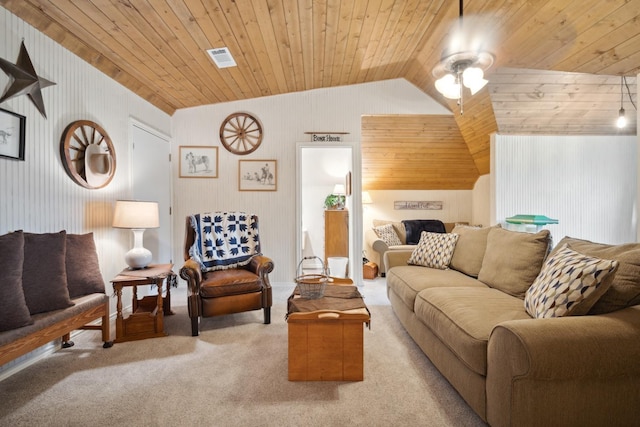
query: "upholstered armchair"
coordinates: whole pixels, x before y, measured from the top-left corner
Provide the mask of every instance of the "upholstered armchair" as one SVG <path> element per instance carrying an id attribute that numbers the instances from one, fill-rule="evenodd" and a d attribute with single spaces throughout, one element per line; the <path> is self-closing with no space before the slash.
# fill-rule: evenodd
<path id="1" fill-rule="evenodd" d="M 180 271 L 180 276 L 188 282 L 188 312 L 191 320 L 192 336 L 198 336 L 200 318 L 216 316 L 255 310 L 264 309 L 264 324 L 269 324 L 271 320 L 272 292 L 268 274 L 273 271 L 274 265 L 271 259 L 261 254 L 258 233 L 258 216 L 236 212 L 215 212 L 188 216 L 186 220 L 184 255 L 185 262 Z"/>

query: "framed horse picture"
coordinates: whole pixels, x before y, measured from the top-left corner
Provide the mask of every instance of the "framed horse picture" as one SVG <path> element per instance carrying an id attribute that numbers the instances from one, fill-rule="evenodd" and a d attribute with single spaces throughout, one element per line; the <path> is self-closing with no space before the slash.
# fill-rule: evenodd
<path id="1" fill-rule="evenodd" d="M 277 191 L 277 160 L 239 160 L 239 191 Z"/>
<path id="2" fill-rule="evenodd" d="M 198 146 L 179 146 L 179 177 L 184 178 L 218 178 L 218 147 Z"/>

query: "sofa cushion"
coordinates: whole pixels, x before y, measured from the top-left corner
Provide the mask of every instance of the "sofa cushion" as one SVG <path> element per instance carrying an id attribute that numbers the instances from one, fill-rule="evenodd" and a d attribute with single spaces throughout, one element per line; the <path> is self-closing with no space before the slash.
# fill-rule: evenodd
<path id="1" fill-rule="evenodd" d="M 374 228 L 382 225 L 391 224 L 393 227 L 402 244 L 406 244 L 406 231 L 404 225 L 400 222 L 393 221 L 387 220 L 373 219 L 372 222 Z"/>
<path id="2" fill-rule="evenodd" d="M 489 336 L 494 327 L 504 321 L 522 319 L 531 319 L 525 309 L 521 299 L 509 295 L 496 289 L 472 287 L 468 288 L 432 288 L 421 291 L 416 297 L 415 308 L 416 317 L 420 320 L 467 366 L 473 371 L 481 375 L 485 376 L 487 372 L 487 348 Z"/>
<path id="3" fill-rule="evenodd" d="M 458 234 L 446 233 L 432 233 L 423 231 L 419 243 L 412 253 L 408 261 L 409 265 L 410 264 L 440 269 L 447 269 L 451 260 L 456 244 L 458 238 Z"/>
<path id="4" fill-rule="evenodd" d="M 613 278 L 613 273 L 618 267 L 618 261 L 606 260 L 581 254 L 573 250 L 565 243 L 562 248 L 557 251 L 547 259 L 540 273 L 532 285 L 527 291 L 524 302 L 525 308 L 530 315 L 536 318 L 547 318 L 586 314 L 595 303 L 609 287 Z"/>
<path id="5" fill-rule="evenodd" d="M 73 305 L 68 294 L 65 262 L 66 246 L 66 232 L 62 231 L 58 233 L 24 233 L 25 243 L 24 247 L 23 280 L 23 289 L 26 303 L 31 314 L 66 308 Z"/>
<path id="6" fill-rule="evenodd" d="M 403 244 L 396 232 L 392 224 L 387 224 L 372 228 L 377 236 L 388 246 L 397 246 Z"/>
<path id="7" fill-rule="evenodd" d="M 0 331 L 5 331 L 25 326 L 33 323 L 29 310 L 26 304 L 22 286 L 23 259 L 24 253 L 24 236 L 21 231 L 17 231 L 0 236 L 0 272 L 2 272 L 2 280 L 0 280 Z"/>
<path id="8" fill-rule="evenodd" d="M 70 299 L 93 293 L 105 293 L 105 285 L 101 273 L 94 240 L 93 233 L 85 234 L 66 234 L 66 255 L 65 260 L 67 280 L 67 285 Z"/>
<path id="9" fill-rule="evenodd" d="M 590 241 L 568 237 L 564 237 L 557 245 L 552 254 L 566 243 L 574 250 L 583 254 L 604 259 L 617 260 L 619 265 L 609 288 L 590 310 L 588 314 L 601 314 L 619 310 L 626 307 L 640 304 L 640 249 L 640 243 L 633 243 L 614 245 L 595 243 Z"/>
<path id="10" fill-rule="evenodd" d="M 550 230 L 543 230 L 534 234 L 507 230 L 500 228 L 491 228 L 487 237 L 487 245 L 481 268 L 477 278 L 489 286 L 523 299 L 527 290 L 538 275 L 549 250 L 550 240 Z"/>
<path id="11" fill-rule="evenodd" d="M 262 283 L 257 275 L 246 269 L 232 269 L 228 270 L 222 270 L 207 272 L 203 274 L 203 278 L 200 289 L 200 296 L 203 298 L 217 298 L 230 295 L 235 295 L 260 292 L 262 291 Z"/>
<path id="12" fill-rule="evenodd" d="M 492 227 L 488 227 L 482 228 L 457 224 L 452 232 L 459 235 L 456 245 L 449 267 L 471 276 L 477 277 L 481 268 L 486 248 L 488 235 Z M 501 227 L 499 225 L 494 227 Z"/>
<path id="13" fill-rule="evenodd" d="M 472 287 L 487 288 L 487 286 L 479 281 L 455 270 L 442 270 L 416 266 L 395 266 L 387 272 L 386 279 L 387 287 L 394 291 L 409 309 L 413 311 L 416 297 L 419 292 L 425 289 L 436 287 L 443 287 L 447 288 L 456 287 Z"/>
<path id="14" fill-rule="evenodd" d="M 446 231 L 445 225 L 442 221 L 430 219 L 428 220 L 403 220 L 402 223 L 406 231 L 406 244 L 418 244 L 422 236 L 422 232 L 445 233 Z"/>

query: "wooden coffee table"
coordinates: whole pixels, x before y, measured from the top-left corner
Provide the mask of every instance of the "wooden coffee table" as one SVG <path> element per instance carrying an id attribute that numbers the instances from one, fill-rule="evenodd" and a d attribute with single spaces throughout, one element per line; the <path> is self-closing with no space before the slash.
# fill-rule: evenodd
<path id="1" fill-rule="evenodd" d="M 327 285 L 323 299 L 307 300 L 294 293 L 289 299 L 287 320 L 288 326 L 288 380 L 293 381 L 360 381 L 364 380 L 363 365 L 363 325 L 370 323 L 370 314 L 356 286 L 343 286 Z M 344 298 L 350 291 L 354 297 Z"/>

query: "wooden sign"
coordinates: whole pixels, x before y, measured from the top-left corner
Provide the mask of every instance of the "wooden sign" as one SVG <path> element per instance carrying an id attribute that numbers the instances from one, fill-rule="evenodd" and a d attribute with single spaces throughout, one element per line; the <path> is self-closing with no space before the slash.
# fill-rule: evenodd
<path id="1" fill-rule="evenodd" d="M 443 206 L 443 201 L 394 201 L 394 209 L 397 210 L 442 210 Z"/>
<path id="2" fill-rule="evenodd" d="M 304 132 L 311 136 L 311 142 L 343 142 L 343 135 L 349 134 L 347 132 Z"/>

